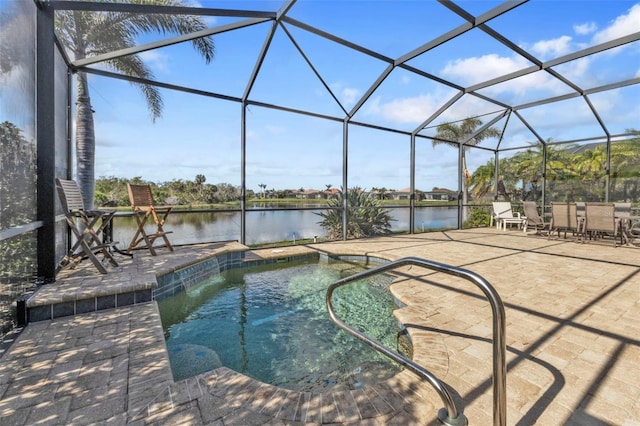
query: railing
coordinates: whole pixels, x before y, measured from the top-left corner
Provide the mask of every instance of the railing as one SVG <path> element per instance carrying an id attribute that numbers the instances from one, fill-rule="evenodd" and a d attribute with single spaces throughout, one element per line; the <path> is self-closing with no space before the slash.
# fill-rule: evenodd
<path id="1" fill-rule="evenodd" d="M 502 426 L 506 424 L 506 354 L 505 331 L 505 315 L 503 302 L 494 288 L 481 276 L 465 269 L 414 257 L 406 257 L 353 275 L 337 281 L 328 288 L 326 296 L 326 302 L 330 318 L 341 328 L 381 353 L 397 362 L 427 381 L 438 393 L 445 407 L 438 412 L 438 420 L 445 425 L 452 426 L 467 425 L 468 421 L 464 415 L 457 410 L 454 401 L 442 382 L 431 373 L 421 366 L 391 350 L 340 320 L 333 309 L 332 297 L 335 289 L 352 282 L 393 269 L 408 265 L 415 265 L 469 280 L 481 289 L 490 302 L 493 314 L 493 426 Z"/>

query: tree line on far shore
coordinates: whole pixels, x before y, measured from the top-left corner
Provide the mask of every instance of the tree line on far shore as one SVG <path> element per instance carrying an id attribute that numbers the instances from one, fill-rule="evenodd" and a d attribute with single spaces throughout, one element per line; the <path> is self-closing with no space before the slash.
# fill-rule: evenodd
<path id="1" fill-rule="evenodd" d="M 237 201 L 240 197 L 240 187 L 229 183 L 220 183 L 216 184 L 206 183 L 206 176 L 199 174 L 192 180 L 175 179 L 167 182 L 156 183 L 137 177 L 131 179 L 116 177 L 99 177 L 95 183 L 95 206 L 130 206 L 127 187 L 127 183 L 136 184 L 147 184 L 151 186 L 155 202 L 159 204 L 188 205 L 202 205 L 224 203 Z M 253 191 L 247 190 L 247 197 L 253 197 Z"/>

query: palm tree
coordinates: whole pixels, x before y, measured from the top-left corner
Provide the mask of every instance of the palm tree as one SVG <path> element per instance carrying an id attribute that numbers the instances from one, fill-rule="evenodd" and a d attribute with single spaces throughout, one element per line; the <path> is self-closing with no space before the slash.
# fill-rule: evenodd
<path id="1" fill-rule="evenodd" d="M 378 191 L 380 200 L 384 200 L 385 199 L 385 195 L 388 191 L 389 190 L 385 187 L 380 187 L 382 188 L 378 188 Z"/>
<path id="2" fill-rule="evenodd" d="M 471 176 L 466 166 L 466 152 L 470 147 L 475 146 L 485 139 L 497 137 L 501 137 L 501 132 L 493 127 L 487 128 L 482 132 L 474 136 L 475 132 L 482 124 L 481 119 L 470 117 L 463 120 L 459 125 L 455 123 L 444 123 L 436 127 L 437 131 L 432 143 L 434 147 L 440 144 L 443 144 L 458 148 L 460 144 L 466 141 L 462 151 L 462 166 L 464 174 L 464 178 L 462 181 L 462 192 L 463 198 L 462 202 L 464 207 L 463 214 L 463 220 L 466 220 L 466 207 L 468 203 L 468 181 Z"/>
<path id="3" fill-rule="evenodd" d="M 474 198 L 481 198 L 497 189 L 497 196 L 509 201 L 516 195 L 521 194 L 523 200 L 531 199 L 536 200 L 539 192 L 538 176 L 542 176 L 540 149 L 528 149 L 509 158 L 499 159 L 499 176 L 496 188 L 495 183 L 495 159 L 491 159 L 476 169 L 468 181 L 469 191 Z M 522 188 L 518 189 L 521 182 Z"/>
<path id="4" fill-rule="evenodd" d="M 575 169 L 582 182 L 582 191 L 584 191 L 583 198 L 588 201 L 591 196 L 596 201 L 604 199 L 606 184 L 605 176 L 607 160 L 607 154 L 599 145 L 592 149 L 588 149 L 581 153 L 574 155 L 574 161 Z"/>
<path id="5" fill-rule="evenodd" d="M 575 166 L 573 156 L 569 153 L 576 147 L 571 145 L 564 147 L 560 147 L 558 145 L 546 146 L 547 161 L 546 166 L 547 191 L 551 200 L 575 200 L 576 186 L 581 185 L 579 181 L 580 177 Z M 549 138 L 548 143 L 553 142 Z"/>
<path id="6" fill-rule="evenodd" d="M 204 196 L 203 198 L 204 193 L 206 178 L 203 174 L 197 174 L 192 184 L 193 186 L 193 202 L 204 202 Z"/>
<path id="7" fill-rule="evenodd" d="M 497 187 L 498 196 L 502 196 L 505 199 L 511 201 L 512 196 L 520 195 L 522 200 L 532 200 L 537 201 L 541 193 L 542 178 L 544 171 L 542 167 L 543 161 L 543 153 L 545 149 L 544 145 L 537 143 L 531 143 L 529 148 L 524 151 L 521 151 L 508 158 L 500 159 L 499 168 L 498 189 Z M 490 160 L 487 164 L 493 166 L 495 160 Z M 551 157 L 548 156 L 547 165 L 550 165 Z M 551 152 L 552 147 L 547 147 L 548 152 Z M 472 182 L 475 178 L 475 171 L 472 180 Z"/>
<path id="8" fill-rule="evenodd" d="M 115 12 L 60 11 L 56 16 L 56 32 L 61 43 L 72 53 L 75 60 L 128 48 L 136 46 L 136 37 L 143 33 L 154 32 L 174 34 L 187 34 L 205 29 L 206 25 L 199 17 L 167 14 L 131 14 Z M 87 208 L 93 208 L 94 188 L 95 138 L 93 114 L 86 73 L 78 72 L 76 77 L 77 87 L 76 145 L 77 179 Z M 105 61 L 104 65 L 124 75 L 146 79 L 153 79 L 153 74 L 137 54 L 115 58 Z M 152 121 L 161 116 L 163 104 L 159 91 L 155 86 L 136 83 L 142 91 L 152 115 Z M 214 54 L 214 43 L 212 37 L 203 37 L 192 41 L 195 48 L 209 64 Z M 153 0 L 146 3 L 165 6 L 186 6 L 181 0 Z M 101 2 L 124 3 L 126 0 L 100 0 Z"/>
<path id="9" fill-rule="evenodd" d="M 474 172 L 469 180 L 469 185 L 471 193 L 476 199 L 484 196 L 492 190 L 494 184 L 495 170 L 495 163 L 493 159 L 491 159 L 484 165 L 478 167 Z"/>
<path id="10" fill-rule="evenodd" d="M 613 194 L 616 199 L 637 199 L 638 183 L 640 175 L 640 136 L 629 141 L 619 142 L 611 145 L 611 189 Z M 640 132 L 628 128 L 626 132 L 633 132 L 640 135 Z"/>
<path id="11" fill-rule="evenodd" d="M 539 187 L 539 183 L 541 184 L 543 172 L 542 167 L 544 146 L 541 144 L 536 144 L 532 143 L 530 148 L 524 151 L 519 152 L 512 157 L 507 158 L 504 165 L 502 159 L 500 162 L 500 179 L 505 181 L 505 185 L 510 185 L 511 189 L 510 193 L 514 195 L 520 193 L 522 200 L 530 200 L 537 201 L 541 191 Z M 516 187 L 521 183 L 521 192 Z"/>

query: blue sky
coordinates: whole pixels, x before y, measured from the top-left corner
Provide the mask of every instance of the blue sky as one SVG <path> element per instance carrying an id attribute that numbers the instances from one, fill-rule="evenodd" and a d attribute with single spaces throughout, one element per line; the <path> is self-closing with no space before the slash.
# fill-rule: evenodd
<path id="1" fill-rule="evenodd" d="M 153 123 L 139 90 L 124 82 L 91 75 L 90 87 L 95 114 L 97 147 L 96 176 L 140 177 L 157 182 L 192 178 L 203 173 L 209 183 L 241 184 L 240 163 L 241 104 L 162 89 L 165 108 L 162 118 Z M 334 100 L 283 30 L 278 27 L 249 99 L 343 118 L 387 67 L 387 63 L 333 43 L 286 23 L 286 28 L 340 103 Z M 275 189 L 340 187 L 342 183 L 343 123 L 252 106 L 247 109 L 247 188 L 259 191 L 259 183 Z M 465 21 L 435 1 L 333 0 L 299 0 L 287 16 L 394 59 L 461 25 Z M 489 26 L 544 62 L 640 30 L 640 2 L 631 1 L 556 1 L 534 0 L 488 22 Z M 188 43 L 163 48 L 141 54 L 159 81 L 241 98 L 271 24 L 265 23 L 216 35 L 216 58 L 207 66 Z M 531 62 L 475 28 L 459 37 L 411 60 L 406 64 L 465 87 L 531 66 Z M 456 90 L 396 67 L 352 119 L 411 132 L 453 96 Z M 410 146 L 408 136 L 354 126 L 349 127 L 349 187 L 401 189 L 409 186 Z M 631 44 L 557 66 L 555 70 L 585 90 L 640 76 L 640 42 Z M 521 111 L 523 116 L 543 138 L 559 141 L 603 135 L 603 131 L 581 97 Z M 429 140 L 419 140 L 416 149 L 416 188 L 426 190 L 436 187 L 456 188 L 457 151 L 443 146 L 433 147 Z M 589 96 L 611 133 L 618 134 L 629 128 L 640 129 L 640 92 L 638 84 Z M 570 88 L 542 70 L 479 92 L 513 106 L 572 92 Z M 502 109 L 477 97 L 465 96 L 421 134 L 434 135 L 437 123 L 478 115 L 489 121 Z M 506 133 L 501 147 L 520 147 L 536 140 L 522 122 L 502 120 L 495 125 Z M 230 2 L 199 1 L 194 6 L 276 11 L 281 1 Z M 473 0 L 456 2 L 476 17 L 502 2 Z M 468 161 L 471 170 L 493 158 L 489 151 L 474 150 Z M 205 18 L 211 28 L 245 18 Z M 147 35 L 140 43 L 163 39 L 161 35 Z M 483 146 L 496 147 L 497 140 L 483 142 Z"/>

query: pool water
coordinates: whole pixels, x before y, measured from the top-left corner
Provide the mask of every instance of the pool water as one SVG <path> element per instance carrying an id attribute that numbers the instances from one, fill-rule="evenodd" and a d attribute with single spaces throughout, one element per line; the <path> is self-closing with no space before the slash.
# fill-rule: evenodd
<path id="1" fill-rule="evenodd" d="M 364 269 L 352 263 L 313 261 L 282 265 L 229 270 L 159 304 L 174 379 L 179 380 L 224 366 L 266 383 L 296 391 L 324 391 L 338 387 L 353 389 L 384 380 L 398 373 L 401 367 L 340 329 L 329 319 L 325 302 L 326 290 L 330 284 L 345 276 L 351 275 Z M 397 348 L 398 326 L 393 316 L 394 302 L 387 288 L 392 278 L 388 276 L 378 276 L 339 288 L 334 294 L 334 309 L 344 321 L 393 349 Z"/>

